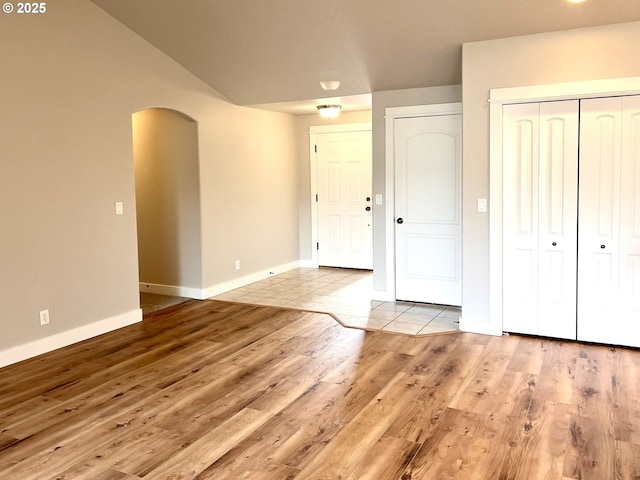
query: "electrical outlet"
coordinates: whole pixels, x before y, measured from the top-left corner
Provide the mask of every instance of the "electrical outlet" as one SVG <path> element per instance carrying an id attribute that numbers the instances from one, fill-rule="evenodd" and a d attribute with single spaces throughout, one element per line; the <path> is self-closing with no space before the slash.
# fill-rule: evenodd
<path id="1" fill-rule="evenodd" d="M 240 260 L 236 260 L 235 263 L 235 268 L 236 270 L 240 270 Z"/>
<path id="2" fill-rule="evenodd" d="M 40 318 L 40 326 L 44 326 L 50 323 L 49 311 L 47 308 L 46 310 L 42 310 L 39 314 Z"/>

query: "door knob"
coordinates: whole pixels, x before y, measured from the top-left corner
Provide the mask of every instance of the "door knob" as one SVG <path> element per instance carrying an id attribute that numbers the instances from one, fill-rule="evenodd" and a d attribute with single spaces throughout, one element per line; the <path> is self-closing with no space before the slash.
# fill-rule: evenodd
<path id="1" fill-rule="evenodd" d="M 605 249 L 607 247 L 603 244 L 601 245 L 600 246 L 601 249 Z"/>
<path id="2" fill-rule="evenodd" d="M 401 218 L 399 218 L 395 221 L 399 224 L 403 224 L 404 222 L 403 218 L 399 217 Z"/>
<path id="3" fill-rule="evenodd" d="M 368 212 L 371 211 L 371 207 L 369 206 L 367 206 L 365 210 Z"/>
<path id="4" fill-rule="evenodd" d="M 366 201 L 369 202 L 371 201 L 371 198 L 370 197 L 366 197 Z"/>
<path id="5" fill-rule="evenodd" d="M 557 244 L 554 240 L 554 242 L 552 242 L 552 246 L 557 246 Z"/>

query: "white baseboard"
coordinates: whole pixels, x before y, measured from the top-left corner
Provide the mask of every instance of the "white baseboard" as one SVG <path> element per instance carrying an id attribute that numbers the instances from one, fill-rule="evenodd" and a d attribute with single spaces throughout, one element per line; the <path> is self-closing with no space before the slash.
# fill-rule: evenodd
<path id="1" fill-rule="evenodd" d="M 290 263 L 274 267 L 268 270 L 261 271 L 226 282 L 225 282 L 208 287 L 204 290 L 204 297 L 201 299 L 209 298 L 247 285 L 293 269 L 301 267 L 301 261 L 295 261 Z"/>
<path id="2" fill-rule="evenodd" d="M 496 336 L 502 336 L 502 331 L 501 326 L 486 320 L 475 319 L 467 317 L 460 317 L 460 321 L 459 326 L 460 330 L 464 332 L 473 333 Z"/>
<path id="3" fill-rule="evenodd" d="M 247 275 L 233 280 L 208 287 L 204 289 L 139 282 L 139 288 L 140 292 L 145 292 L 164 295 L 177 296 L 202 300 L 206 299 L 249 284 L 258 281 L 263 280 L 275 274 L 283 273 L 290 270 L 300 267 L 302 262 L 296 261 L 289 263 L 274 267 L 270 269 Z"/>
<path id="4" fill-rule="evenodd" d="M 204 289 L 176 286 L 139 282 L 139 291 L 144 292 L 163 295 L 176 296 L 201 300 L 206 299 Z"/>
<path id="5" fill-rule="evenodd" d="M 114 330 L 134 324 L 142 321 L 142 313 L 141 309 L 136 309 L 129 312 L 75 328 L 46 337 L 0 351 L 0 368 L 5 366 L 82 341 Z"/>

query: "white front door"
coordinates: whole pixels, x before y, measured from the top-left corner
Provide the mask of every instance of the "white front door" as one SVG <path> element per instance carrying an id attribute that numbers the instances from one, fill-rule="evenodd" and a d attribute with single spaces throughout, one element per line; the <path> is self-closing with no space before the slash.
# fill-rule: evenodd
<path id="1" fill-rule="evenodd" d="M 578 340 L 640 347 L 640 96 L 629 96 L 585 100 L 581 101 L 580 162 L 579 256 L 578 261 Z"/>
<path id="2" fill-rule="evenodd" d="M 372 232 L 372 144 L 371 131 L 357 131 L 353 132 L 325 133 L 317 134 L 316 140 L 318 203 L 318 262 L 320 266 L 327 266 L 363 269 L 372 269 L 373 263 Z"/>
<path id="3" fill-rule="evenodd" d="M 577 190 L 578 148 L 578 101 L 553 102 L 507 105 L 503 109 L 503 326 L 505 331 L 570 339 L 576 339 Z"/>
<path id="4" fill-rule="evenodd" d="M 442 115 L 410 118 L 396 118 L 394 126 L 396 274 L 396 299 L 403 300 L 461 306 L 461 115 Z"/>

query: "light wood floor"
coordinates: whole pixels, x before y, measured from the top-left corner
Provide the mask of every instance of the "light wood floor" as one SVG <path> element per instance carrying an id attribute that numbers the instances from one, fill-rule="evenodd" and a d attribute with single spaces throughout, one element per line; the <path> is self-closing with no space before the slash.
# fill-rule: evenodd
<path id="1" fill-rule="evenodd" d="M 640 351 L 514 336 L 492 337 L 460 333 L 426 337 L 412 337 L 344 328 L 327 315 L 212 301 L 193 301 L 147 316 L 143 322 L 0 370 L 0 478 L 6 480 L 87 479 L 110 480 L 158 479 L 397 480 L 439 479 L 486 480 L 638 479 L 640 475 Z"/>

